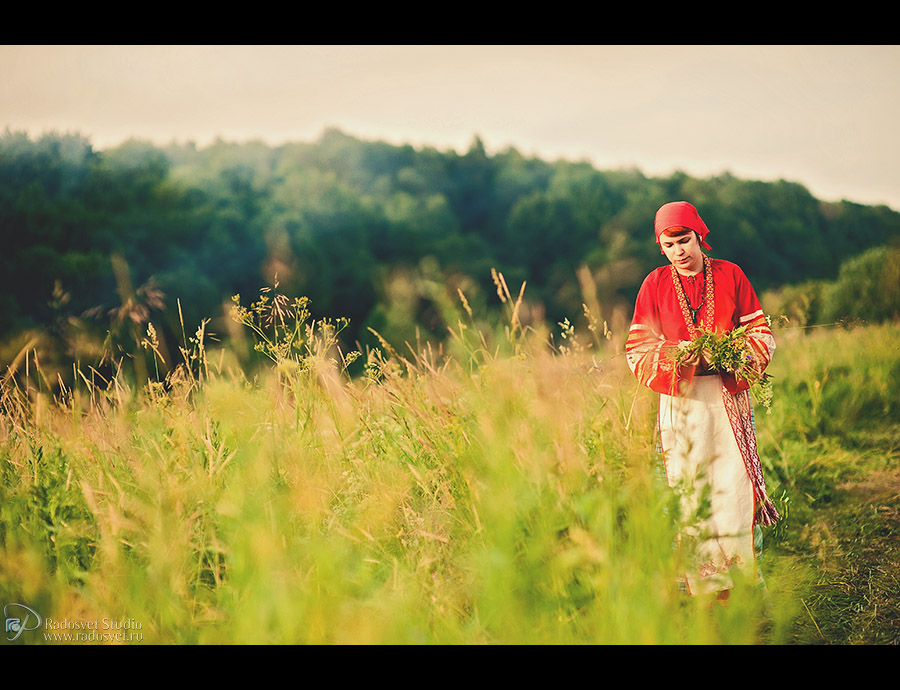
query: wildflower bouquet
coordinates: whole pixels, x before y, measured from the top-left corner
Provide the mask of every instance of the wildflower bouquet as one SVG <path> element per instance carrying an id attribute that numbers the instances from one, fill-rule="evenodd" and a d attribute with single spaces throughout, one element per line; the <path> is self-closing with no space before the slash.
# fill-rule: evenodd
<path id="1" fill-rule="evenodd" d="M 772 389 L 771 376 L 758 370 L 748 340 L 746 325 L 723 334 L 719 334 L 702 328 L 698 330 L 699 336 L 693 340 L 684 342 L 679 346 L 676 357 L 677 363 L 681 364 L 695 356 L 699 352 L 705 353 L 710 369 L 717 371 L 733 373 L 737 378 L 747 381 L 757 402 L 763 405 L 771 412 Z"/>

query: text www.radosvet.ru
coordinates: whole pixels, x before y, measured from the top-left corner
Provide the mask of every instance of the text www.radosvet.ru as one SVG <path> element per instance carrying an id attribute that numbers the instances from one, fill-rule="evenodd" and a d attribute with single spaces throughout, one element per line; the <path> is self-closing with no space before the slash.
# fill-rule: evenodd
<path id="1" fill-rule="evenodd" d="M 143 634 L 139 632 L 117 632 L 113 633 L 92 630 L 88 631 L 68 632 L 43 632 L 44 641 L 59 642 L 142 642 Z"/>

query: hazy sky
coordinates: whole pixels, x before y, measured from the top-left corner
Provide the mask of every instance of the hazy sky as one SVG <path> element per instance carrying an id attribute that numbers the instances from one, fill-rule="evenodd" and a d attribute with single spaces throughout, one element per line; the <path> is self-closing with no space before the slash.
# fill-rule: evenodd
<path id="1" fill-rule="evenodd" d="M 356 137 L 463 151 L 477 134 L 491 153 L 509 146 L 545 158 L 588 159 L 600 169 L 634 165 L 649 175 L 667 174 L 676 169 L 701 177 L 729 171 L 740 177 L 768 180 L 783 178 L 804 184 L 819 198 L 886 204 L 900 211 L 900 46 L 348 46 L 0 46 L 0 130 L 26 131 L 33 139 L 48 131 L 82 133 L 100 150 L 134 136 L 160 144 L 191 141 L 203 147 L 218 137 L 236 142 L 257 138 L 272 143 L 316 140 L 326 127 L 336 127 Z"/>

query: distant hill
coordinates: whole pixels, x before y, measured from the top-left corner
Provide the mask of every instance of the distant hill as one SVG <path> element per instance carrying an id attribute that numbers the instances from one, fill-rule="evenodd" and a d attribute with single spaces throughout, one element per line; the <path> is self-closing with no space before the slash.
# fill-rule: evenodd
<path id="1" fill-rule="evenodd" d="M 626 314 L 645 274 L 665 261 L 653 241 L 653 213 L 664 202 L 685 199 L 696 205 L 710 229 L 711 255 L 740 263 L 759 292 L 812 281 L 836 280 L 843 263 L 869 249 L 900 243 L 900 214 L 888 207 L 819 201 L 798 183 L 745 180 L 726 174 L 700 180 L 683 173 L 651 179 L 637 170 L 599 170 L 585 162 L 540 160 L 511 149 L 489 156 L 477 137 L 465 153 L 364 141 L 330 129 L 318 141 L 277 146 L 219 141 L 201 150 L 191 145 L 159 147 L 135 140 L 101 152 L 79 135 L 49 135 L 36 140 L 8 130 L 0 139 L 0 340 L 26 328 L 62 328 L 60 318 L 109 320 L 121 315 L 124 295 L 132 295 L 132 322 L 152 315 L 180 334 L 177 299 L 187 324 L 218 315 L 234 293 L 251 298 L 276 277 L 283 293 L 309 296 L 314 315 L 350 318 L 349 338 L 363 338 L 369 325 L 388 336 L 408 338 L 418 324 L 421 335 L 442 338 L 459 287 L 472 304 L 486 310 L 498 303 L 490 269 L 501 271 L 512 291 L 527 280 L 526 299 L 532 319 L 578 320 L 589 289 L 606 316 Z M 116 276 L 112 256 L 129 270 Z"/>

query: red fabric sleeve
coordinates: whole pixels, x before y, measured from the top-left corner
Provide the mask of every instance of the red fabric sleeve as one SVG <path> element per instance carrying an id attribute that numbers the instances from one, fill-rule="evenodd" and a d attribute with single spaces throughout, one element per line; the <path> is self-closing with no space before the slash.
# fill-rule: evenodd
<path id="1" fill-rule="evenodd" d="M 660 279 L 664 273 L 658 270 L 647 276 L 642 285 L 636 300 L 634 314 L 625 347 L 627 362 L 632 372 L 640 382 L 657 392 L 669 395 L 677 395 L 680 382 L 688 382 L 693 378 L 694 367 L 679 367 L 675 363 L 679 340 L 668 338 L 664 335 L 665 328 L 663 322 L 665 318 L 671 320 L 671 315 L 660 313 Z"/>
<path id="2" fill-rule="evenodd" d="M 736 267 L 735 281 L 737 285 L 736 296 L 736 313 L 738 326 L 747 326 L 747 337 L 757 370 L 762 373 L 768 365 L 775 350 L 775 343 L 768 320 L 763 311 L 759 300 L 755 291 L 743 272 L 740 268 Z"/>

